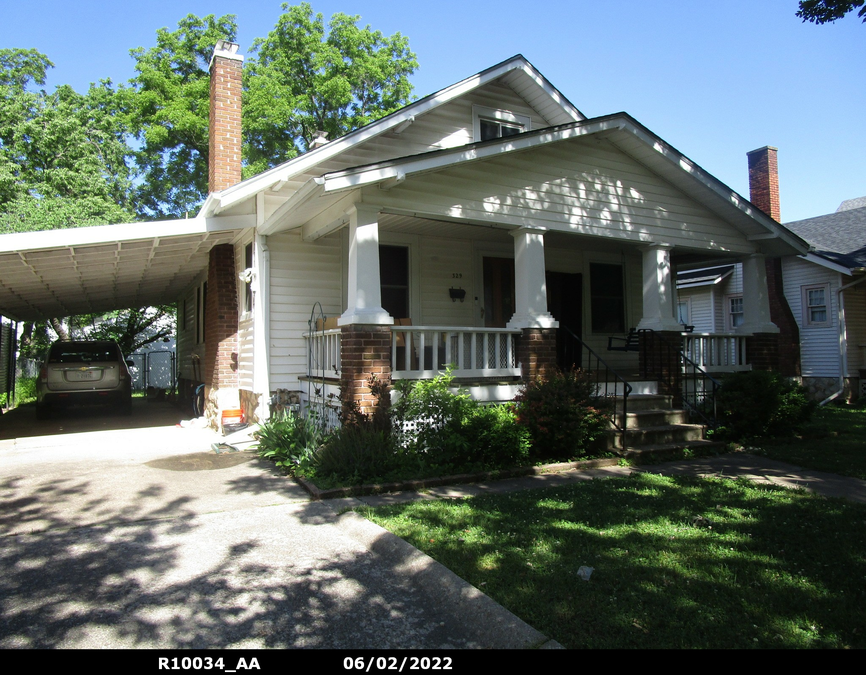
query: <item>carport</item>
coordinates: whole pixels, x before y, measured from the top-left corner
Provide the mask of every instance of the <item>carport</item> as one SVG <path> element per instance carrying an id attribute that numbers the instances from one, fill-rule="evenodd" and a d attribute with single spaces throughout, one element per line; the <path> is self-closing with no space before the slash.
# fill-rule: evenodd
<path id="1" fill-rule="evenodd" d="M 14 322 L 31 321 L 89 313 L 99 313 L 118 309 L 176 303 L 179 296 L 208 265 L 210 251 L 215 246 L 232 242 L 238 231 L 254 225 L 254 216 L 224 216 L 212 218 L 196 218 L 0 235 L 0 314 Z"/>

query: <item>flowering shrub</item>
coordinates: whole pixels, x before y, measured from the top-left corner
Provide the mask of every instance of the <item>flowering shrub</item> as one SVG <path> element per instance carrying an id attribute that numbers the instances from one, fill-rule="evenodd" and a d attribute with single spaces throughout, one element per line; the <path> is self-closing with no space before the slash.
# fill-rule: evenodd
<path id="1" fill-rule="evenodd" d="M 545 460 L 566 460 L 585 455 L 591 442 L 602 437 L 609 424 L 610 416 L 596 395 L 596 387 L 589 374 L 579 370 L 572 370 L 567 372 L 555 371 L 543 379 L 538 379 L 525 384 L 516 398 L 517 408 L 517 423 L 528 431 L 532 441 L 532 454 L 534 458 Z"/>

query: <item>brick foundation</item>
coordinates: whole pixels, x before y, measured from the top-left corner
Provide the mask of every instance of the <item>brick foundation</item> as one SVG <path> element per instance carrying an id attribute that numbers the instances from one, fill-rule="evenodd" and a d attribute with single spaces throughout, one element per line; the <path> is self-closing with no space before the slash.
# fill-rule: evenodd
<path id="1" fill-rule="evenodd" d="M 764 370 L 779 371 L 779 334 L 769 333 L 757 333 L 746 338 L 746 351 L 749 364 L 751 364 L 753 370 Z"/>
<path id="2" fill-rule="evenodd" d="M 641 376 L 659 380 L 659 394 L 671 396 L 674 407 L 682 406 L 682 367 L 680 357 L 680 347 L 682 343 L 682 334 L 674 331 L 642 331 L 638 333 L 639 339 L 639 362 Z"/>
<path id="3" fill-rule="evenodd" d="M 390 383 L 391 367 L 390 363 L 391 343 L 391 331 L 389 326 L 357 325 L 342 326 L 341 335 L 341 406 L 344 417 L 350 412 L 355 404 L 361 412 L 367 415 L 375 414 L 379 402 L 369 388 L 371 374 L 375 375 L 378 380 Z M 388 405 L 389 400 L 386 396 L 383 404 Z"/>
<path id="4" fill-rule="evenodd" d="M 557 368 L 557 345 L 556 338 L 557 330 L 553 328 L 523 328 L 521 334 L 517 339 L 516 351 L 517 361 L 521 364 L 523 381 L 531 381 L 538 378 L 544 378 L 549 372 Z"/>

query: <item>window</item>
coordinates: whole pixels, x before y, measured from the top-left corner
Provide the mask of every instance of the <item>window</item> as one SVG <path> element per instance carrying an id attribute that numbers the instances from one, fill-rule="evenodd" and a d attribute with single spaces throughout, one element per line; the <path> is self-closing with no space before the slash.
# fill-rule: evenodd
<path id="1" fill-rule="evenodd" d="M 195 318 L 196 324 L 196 344 L 201 344 L 205 342 L 205 326 L 206 316 L 207 294 L 207 282 L 204 282 L 201 286 L 196 289 L 196 314 Z"/>
<path id="2" fill-rule="evenodd" d="M 391 246 L 379 245 L 380 282 L 382 306 L 394 319 L 410 318 L 409 297 L 409 248 L 404 246 Z"/>
<path id="3" fill-rule="evenodd" d="M 728 296 L 728 326 L 730 330 L 734 330 L 744 323 L 743 300 L 742 295 L 736 296 Z"/>
<path id="4" fill-rule="evenodd" d="M 610 264 L 590 263 L 591 315 L 592 333 L 625 333 L 625 304 L 623 270 L 622 266 L 617 264 Z"/>
<path id="5" fill-rule="evenodd" d="M 243 310 L 246 312 L 251 312 L 253 308 L 252 280 L 248 276 L 245 281 L 245 288 L 244 305 Z M 250 243 L 245 246 L 244 253 L 244 261 L 245 271 L 253 269 L 253 244 Z"/>
<path id="6" fill-rule="evenodd" d="M 804 313 L 803 320 L 804 326 L 824 326 L 829 325 L 829 285 L 825 284 L 821 285 L 807 286 L 802 287 L 803 307 Z"/>
<path id="7" fill-rule="evenodd" d="M 530 130 L 531 119 L 527 116 L 514 114 L 509 111 L 482 107 L 473 105 L 474 141 L 482 141 L 511 136 Z"/>

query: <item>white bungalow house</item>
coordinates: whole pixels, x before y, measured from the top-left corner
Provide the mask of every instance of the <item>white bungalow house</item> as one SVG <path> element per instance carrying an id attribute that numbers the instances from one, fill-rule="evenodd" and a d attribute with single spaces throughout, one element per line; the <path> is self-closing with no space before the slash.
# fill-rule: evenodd
<path id="1" fill-rule="evenodd" d="M 207 266 L 195 256 L 161 287 L 178 301 L 178 358 L 182 382 L 204 381 L 213 410 L 242 406 L 250 419 L 266 417 L 271 397 L 279 391 L 310 399 L 341 391 L 344 404 L 376 405 L 368 388 L 370 374 L 386 379 L 430 377 L 449 363 L 477 397 L 493 400 L 512 398 L 520 381 L 557 363 L 557 342 L 572 334 L 628 378 L 639 372 L 644 352 L 607 350 L 610 337 L 626 338 L 630 328 L 651 329 L 680 342 L 675 287 L 676 269 L 742 263 L 743 284 L 758 291 L 744 297 L 737 333 L 742 340 L 740 359 L 747 367 L 775 367 L 778 329 L 771 319 L 764 260 L 807 253 L 806 243 L 625 113 L 588 118 L 521 55 L 510 58 L 343 137 L 323 142 L 306 154 L 248 180 L 240 181 L 240 78 L 243 62 L 236 45 L 219 42 L 212 61 L 211 192 L 196 219 L 175 222 L 180 236 L 195 237 L 196 252 L 209 247 Z M 140 239 L 154 261 L 179 254 L 164 223 L 156 240 L 143 225 L 111 240 L 118 256 Z M 39 302 L 32 293 L 26 305 L 4 291 L 0 283 L 0 312 L 25 318 Z M 15 253 L 36 279 L 39 252 L 50 245 L 46 237 Z M 96 234 L 63 255 L 74 257 L 99 244 Z M 0 241 L 0 264 L 12 243 Z"/>

